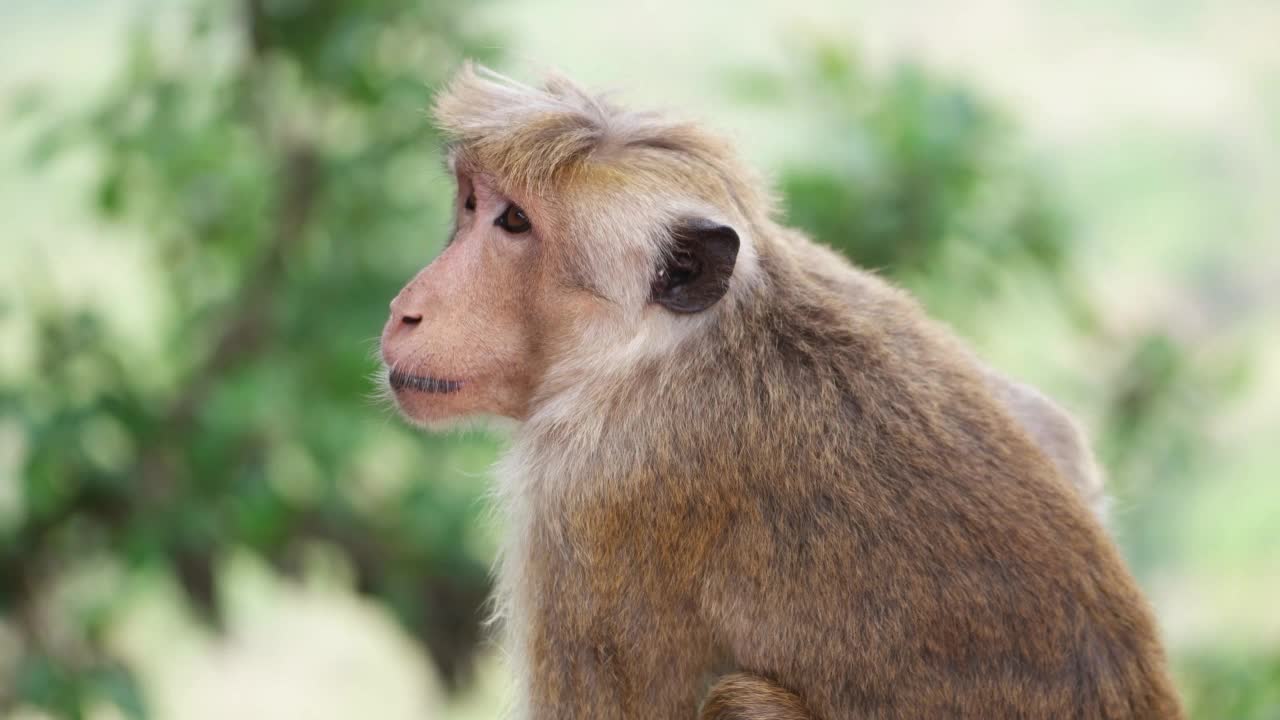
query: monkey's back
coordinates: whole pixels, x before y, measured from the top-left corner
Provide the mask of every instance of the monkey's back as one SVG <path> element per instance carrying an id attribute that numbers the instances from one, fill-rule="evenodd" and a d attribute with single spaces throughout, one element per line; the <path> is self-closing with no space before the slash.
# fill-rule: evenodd
<path id="1" fill-rule="evenodd" d="M 776 286 L 773 305 L 742 332 L 757 339 L 742 346 L 738 357 L 765 371 L 740 416 L 760 429 L 746 429 L 737 481 L 744 501 L 724 537 L 724 562 L 713 569 L 724 593 L 710 592 L 710 612 L 743 666 L 773 673 L 785 686 L 794 681 L 819 716 L 1168 717 L 1177 715 L 1150 613 L 1113 547 L 1079 501 L 1053 476 L 1054 470 L 992 397 L 967 359 L 904 297 L 866 285 L 864 303 L 836 303 L 793 277 L 791 286 Z M 760 642 L 761 637 L 786 638 L 785 648 Z"/>
<path id="2" fill-rule="evenodd" d="M 972 362 L 903 295 L 868 280 L 862 303 L 838 299 L 804 277 L 768 266 L 770 302 L 734 316 L 739 324 L 720 327 L 711 348 L 665 371 L 686 381 L 681 398 L 665 400 L 670 429 L 643 471 L 679 509 L 663 503 L 654 509 L 652 548 L 687 554 L 687 575 L 698 588 L 697 610 L 733 667 L 765 676 L 800 693 L 818 717 L 1167 717 L 1179 715 L 1150 612 L 1109 539 L 1045 458 L 992 397 Z M 701 516 L 686 505 L 700 494 L 711 512 Z"/>

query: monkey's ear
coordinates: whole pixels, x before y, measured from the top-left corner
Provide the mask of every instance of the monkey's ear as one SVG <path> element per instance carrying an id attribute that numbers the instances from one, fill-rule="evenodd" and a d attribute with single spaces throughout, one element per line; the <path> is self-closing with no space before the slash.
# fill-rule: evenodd
<path id="1" fill-rule="evenodd" d="M 672 228 L 672 248 L 661 263 L 651 287 L 651 300 L 676 313 L 697 313 L 711 307 L 725 295 L 733 272 L 740 243 L 738 235 L 733 228 L 702 218 L 692 218 L 680 222 Z"/>

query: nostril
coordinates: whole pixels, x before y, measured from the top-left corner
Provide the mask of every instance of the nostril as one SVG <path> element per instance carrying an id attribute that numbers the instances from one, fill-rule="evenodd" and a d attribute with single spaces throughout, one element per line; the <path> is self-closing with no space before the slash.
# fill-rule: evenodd
<path id="1" fill-rule="evenodd" d="M 419 325 L 423 318 L 422 314 L 407 314 L 402 316 L 401 321 L 404 325 L 414 326 Z"/>

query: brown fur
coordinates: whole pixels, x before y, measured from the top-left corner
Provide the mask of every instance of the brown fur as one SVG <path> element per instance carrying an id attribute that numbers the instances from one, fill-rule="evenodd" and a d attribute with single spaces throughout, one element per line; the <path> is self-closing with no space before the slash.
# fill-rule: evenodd
<path id="1" fill-rule="evenodd" d="M 746 674 L 736 673 L 719 679 L 708 693 L 700 715 L 701 720 L 807 720 L 812 717 L 798 696 L 765 679 Z"/>
<path id="2" fill-rule="evenodd" d="M 1030 385 L 1016 381 L 988 366 L 975 356 L 970 359 L 978 366 L 995 397 L 1054 464 L 1061 476 L 1075 488 L 1100 520 L 1105 521 L 1108 501 L 1104 491 L 1102 474 L 1082 430 L 1066 411 Z M 817 281 L 855 301 L 869 293 L 867 275 L 853 271 L 845 260 L 831 249 L 818 245 L 802 235 L 794 234 L 791 242 L 809 256 L 804 259 L 810 272 Z M 957 352 L 969 354 L 967 349 L 957 347 Z"/>
<path id="3" fill-rule="evenodd" d="M 444 399 L 397 393 L 406 414 L 423 421 L 493 411 L 522 421 L 499 471 L 500 499 L 511 529 L 499 571 L 500 600 L 520 689 L 519 712 L 530 718 L 694 718 L 816 718 L 1180 718 L 1150 611 L 1114 547 L 1015 406 L 992 375 L 905 294 L 869 274 L 815 253 L 813 242 L 772 222 L 768 197 L 723 145 L 684 125 L 615 108 L 560 81 L 541 91 L 467 68 L 437 104 L 463 188 L 479 182 L 494 199 L 482 201 L 474 219 L 463 212 L 451 249 L 416 279 L 417 288 L 398 300 L 383 350 L 389 365 L 461 373 L 486 361 L 475 349 L 492 326 L 505 354 L 528 356 Z M 654 270 L 669 250 L 671 221 L 692 211 L 733 225 L 744 240 L 727 296 L 703 313 L 679 317 L 646 300 Z M 528 210 L 536 231 L 525 242 L 494 234 L 487 221 L 512 199 Z M 486 394 L 489 386 L 529 388 L 496 405 Z M 460 288 L 488 286 L 501 276 L 501 302 Z M 475 313 L 468 331 L 432 319 Z"/>

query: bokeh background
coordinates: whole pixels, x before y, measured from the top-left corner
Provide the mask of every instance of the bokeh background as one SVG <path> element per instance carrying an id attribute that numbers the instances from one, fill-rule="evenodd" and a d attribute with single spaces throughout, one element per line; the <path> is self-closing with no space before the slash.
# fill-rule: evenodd
<path id="1" fill-rule="evenodd" d="M 776 182 L 790 221 L 914 290 L 997 366 L 1050 392 L 1085 421 L 1111 478 L 1114 534 L 1159 613 L 1181 689 L 1196 719 L 1280 719 L 1280 6 L 1270 0 L 981 0 L 636 2 L 374 0 L 6 0 L 0 7 L 0 718 L 495 718 L 508 686 L 499 655 L 480 627 L 496 533 L 483 493 L 502 439 L 478 434 L 421 436 L 371 396 L 376 340 L 390 297 L 441 246 L 451 194 L 425 110 L 441 80 L 467 56 L 533 81 L 552 67 L 634 103 L 674 108 L 723 130 Z"/>

